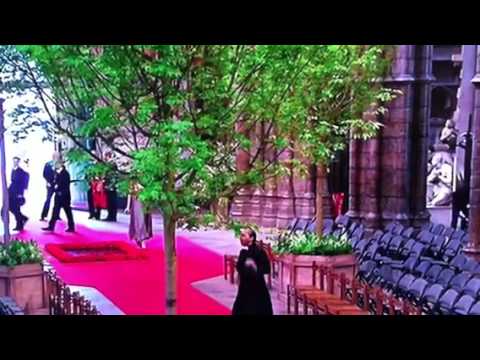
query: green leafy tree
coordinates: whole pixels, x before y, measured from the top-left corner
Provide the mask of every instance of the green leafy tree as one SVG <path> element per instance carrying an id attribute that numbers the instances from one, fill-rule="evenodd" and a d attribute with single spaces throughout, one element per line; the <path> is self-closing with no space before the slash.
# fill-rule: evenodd
<path id="1" fill-rule="evenodd" d="M 390 97 L 377 80 L 383 73 L 385 64 L 382 60 L 383 47 L 349 46 L 319 46 L 241 45 L 215 46 L 193 45 L 66 46 L 60 45 L 42 46 L 34 45 L 0 49 L 0 59 L 9 64 L 10 74 L 9 88 L 11 92 L 25 92 L 25 84 L 34 91 L 49 116 L 49 124 L 36 124 L 35 108 L 24 106 L 16 115 L 18 133 L 32 126 L 44 126 L 49 136 L 56 134 L 67 137 L 73 145 L 68 158 L 83 165 L 89 175 L 115 176 L 121 189 L 126 191 L 131 180 L 139 182 L 143 188 L 139 198 L 148 209 L 160 209 L 163 214 L 167 277 L 167 313 L 174 313 L 176 300 L 176 264 L 175 233 L 178 222 L 192 227 L 211 220 L 210 214 L 199 216 L 200 209 L 221 198 L 232 196 L 245 185 L 261 185 L 270 178 L 283 175 L 291 165 L 278 160 L 282 153 L 294 143 L 300 144 L 301 155 L 324 168 L 335 151 L 345 146 L 349 133 L 366 138 L 373 135 L 379 125 L 376 121 L 365 121 L 361 116 L 362 111 L 376 100 Z M 248 155 L 248 166 L 237 170 L 236 159 L 239 154 Z M 259 127 L 263 128 L 263 136 L 257 139 L 249 134 Z M 93 150 L 86 142 L 95 138 L 96 145 Z M 321 206 L 317 206 L 317 215 L 321 226 Z M 59 117 L 50 111 L 52 103 Z M 293 164 L 302 170 L 302 163 Z M 264 153 L 275 154 L 265 158 Z"/>
<path id="2" fill-rule="evenodd" d="M 383 87 L 381 80 L 388 72 L 390 61 L 389 55 L 394 48 L 387 46 L 345 45 L 325 45 L 323 46 L 299 46 L 283 47 L 283 73 L 292 72 L 291 63 L 296 59 L 301 58 L 302 71 L 291 85 L 291 95 L 281 105 L 279 124 L 283 134 L 295 142 L 300 156 L 316 165 L 317 172 L 316 197 L 316 234 L 321 237 L 323 225 L 323 201 L 322 192 L 326 176 L 326 168 L 334 158 L 336 152 L 342 150 L 348 145 L 350 138 L 366 140 L 374 136 L 382 125 L 378 118 L 386 111 L 384 105 L 394 98 L 399 92 Z M 305 162 L 296 162 L 296 167 L 305 173 Z"/>
<path id="3" fill-rule="evenodd" d="M 288 96 L 295 71 L 279 76 L 277 62 L 284 60 L 276 54 L 276 47 L 240 46 L 167 46 L 55 46 L 17 46 L 19 55 L 9 61 L 13 71 L 30 83 L 49 115 L 53 131 L 69 138 L 74 146 L 68 157 L 73 161 L 88 163 L 88 173 L 117 176 L 120 187 L 126 190 L 130 181 L 137 181 L 144 187 L 139 197 L 148 209 L 160 209 L 163 214 L 167 277 L 167 313 L 175 313 L 176 254 L 175 245 L 176 226 L 180 221 L 191 227 L 210 220 L 211 216 L 198 217 L 201 206 L 223 197 L 230 197 L 245 185 L 257 185 L 282 172 L 282 165 L 277 160 L 286 147 L 284 142 L 271 135 L 282 104 Z M 235 164 L 237 152 L 247 152 L 251 154 L 248 168 L 238 171 Z M 253 142 L 247 133 L 259 125 L 266 128 L 266 136 Z M 30 126 L 34 118 L 27 107 L 28 116 L 18 123 L 19 128 Z M 258 155 L 266 149 L 275 149 L 276 155 L 268 161 Z M 93 137 L 97 144 L 94 151 L 85 144 Z M 47 110 L 50 103 L 54 105 L 59 117 Z M 243 130 L 237 131 L 240 122 Z"/>

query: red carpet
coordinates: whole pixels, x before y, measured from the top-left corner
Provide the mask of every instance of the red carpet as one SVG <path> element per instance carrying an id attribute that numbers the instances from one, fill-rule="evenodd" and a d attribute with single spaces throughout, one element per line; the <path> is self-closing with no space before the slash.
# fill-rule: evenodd
<path id="1" fill-rule="evenodd" d="M 148 260 L 137 260 L 106 262 L 69 263 L 62 263 L 44 251 L 45 256 L 65 282 L 71 285 L 95 287 L 107 297 L 127 315 L 165 314 L 165 278 L 163 252 L 163 241 L 161 236 L 156 236 L 148 245 L 146 252 L 148 256 Z M 193 288 L 191 284 L 197 281 L 215 277 L 223 274 L 223 260 L 221 256 L 214 253 L 193 243 L 184 237 L 177 237 L 177 292 L 178 296 L 177 313 L 187 315 L 230 315 L 230 310 Z M 122 233 L 108 232 L 90 229 L 81 225 L 77 225 L 77 233 L 73 234 L 64 233 L 64 227 L 63 223 L 58 223 L 56 233 L 44 233 L 39 229 L 45 224 L 33 223 L 28 224 L 28 230 L 22 233 L 19 238 L 36 240 L 43 247 L 48 243 L 66 244 L 71 243 L 127 240 L 127 235 Z M 94 220 L 91 227 L 95 226 Z"/>

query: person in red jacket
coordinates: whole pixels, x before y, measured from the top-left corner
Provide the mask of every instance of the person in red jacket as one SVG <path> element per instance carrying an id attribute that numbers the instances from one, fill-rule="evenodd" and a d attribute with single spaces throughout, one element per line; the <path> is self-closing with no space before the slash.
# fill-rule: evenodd
<path id="1" fill-rule="evenodd" d="M 95 219 L 99 220 L 100 218 L 101 209 L 107 209 L 107 194 L 105 188 L 105 184 L 104 180 L 98 177 L 95 177 L 91 184 L 92 194 L 92 198 L 94 211 L 94 215 Z"/>

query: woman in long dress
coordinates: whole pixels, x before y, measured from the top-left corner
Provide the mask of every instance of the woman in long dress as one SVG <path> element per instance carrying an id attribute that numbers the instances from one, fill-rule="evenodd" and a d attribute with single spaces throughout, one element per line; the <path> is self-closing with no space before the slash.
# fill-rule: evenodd
<path id="1" fill-rule="evenodd" d="M 127 203 L 127 207 L 125 212 L 130 214 L 129 235 L 129 239 L 135 242 L 140 248 L 145 248 L 145 241 L 149 239 L 153 236 L 152 222 L 152 218 L 151 214 L 145 212 L 144 208 L 139 198 L 139 194 L 141 190 L 140 184 L 134 183 L 131 188 Z"/>

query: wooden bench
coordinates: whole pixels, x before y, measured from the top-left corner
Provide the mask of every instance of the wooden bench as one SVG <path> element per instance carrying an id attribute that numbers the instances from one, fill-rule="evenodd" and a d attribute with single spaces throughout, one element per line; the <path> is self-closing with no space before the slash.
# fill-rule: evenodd
<path id="1" fill-rule="evenodd" d="M 357 315 L 369 315 L 368 309 L 362 309 L 356 305 L 359 287 L 354 279 L 352 299 L 347 301 L 346 294 L 346 287 L 349 282 L 346 278 L 344 274 L 334 274 L 333 269 L 322 266 L 317 266 L 314 261 L 311 266 L 312 270 L 312 284 L 305 286 L 287 286 L 287 313 L 291 313 L 292 299 L 294 304 L 294 314 L 299 314 L 299 306 L 301 302 L 303 306 L 303 314 L 308 315 L 310 311 L 314 314 L 333 314 L 338 315 L 342 314 Z M 335 281 L 339 281 L 339 294 L 336 293 Z M 294 267 L 306 267 L 309 265 L 294 265 Z M 317 274 L 319 279 L 317 287 Z"/>
<path id="2" fill-rule="evenodd" d="M 303 314 L 307 314 L 346 315 L 421 315 L 421 309 L 415 306 L 406 300 L 402 300 L 395 298 L 392 294 L 387 294 L 380 288 L 372 287 L 355 279 L 351 280 L 347 279 L 344 274 L 340 274 L 334 273 L 332 268 L 322 266 L 318 266 L 313 262 L 311 266 L 312 270 L 312 284 L 307 286 L 287 286 L 287 313 L 291 313 L 292 299 L 294 307 L 294 314 L 300 314 L 300 303 L 303 307 Z M 360 295 L 363 301 L 361 308 L 358 304 Z M 318 283 L 316 280 L 318 276 Z"/>

